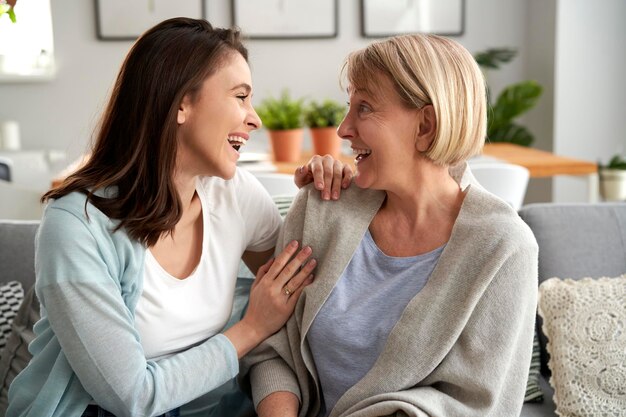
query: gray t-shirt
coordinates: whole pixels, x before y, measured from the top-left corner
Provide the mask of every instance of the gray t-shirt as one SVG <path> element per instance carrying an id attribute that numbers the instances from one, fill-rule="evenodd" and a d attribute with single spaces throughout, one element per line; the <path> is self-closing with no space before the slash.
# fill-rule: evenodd
<path id="1" fill-rule="evenodd" d="M 307 337 L 317 369 L 323 394 L 322 409 L 319 416 L 328 415 L 340 397 L 369 371 L 382 351 L 389 334 L 409 302 L 426 284 L 445 246 L 440 247 L 428 253 L 410 257 L 391 257 L 386 255 L 378 248 L 368 230 L 353 257 L 338 281 L 335 287 L 313 322 Z"/>

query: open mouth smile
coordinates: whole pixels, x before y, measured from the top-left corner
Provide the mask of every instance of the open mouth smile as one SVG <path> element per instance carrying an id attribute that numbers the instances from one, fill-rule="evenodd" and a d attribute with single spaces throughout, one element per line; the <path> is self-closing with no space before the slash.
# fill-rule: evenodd
<path id="1" fill-rule="evenodd" d="M 371 149 L 363 149 L 353 148 L 353 154 L 356 155 L 355 158 L 355 163 L 357 164 L 367 158 L 368 158 L 371 153 Z"/>
<path id="2" fill-rule="evenodd" d="M 229 143 L 238 153 L 242 147 L 246 144 L 246 139 L 243 138 L 239 136 L 228 136 L 227 140 L 228 140 Z"/>

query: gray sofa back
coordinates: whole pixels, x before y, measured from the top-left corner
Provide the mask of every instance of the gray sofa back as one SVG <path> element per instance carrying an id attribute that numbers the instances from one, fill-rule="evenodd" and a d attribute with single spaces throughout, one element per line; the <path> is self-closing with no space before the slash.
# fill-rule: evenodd
<path id="1" fill-rule="evenodd" d="M 35 283 L 34 260 L 34 240 L 37 229 L 39 225 L 39 221 L 24 221 L 0 220 L 0 282 L 17 281 L 21 282 L 26 292 Z"/>
<path id="2" fill-rule="evenodd" d="M 523 207 L 519 213 L 522 218 L 531 228 L 539 244 L 539 282 L 552 277 L 579 279 L 585 277 L 598 277 L 602 276 L 615 277 L 626 273 L 626 203 L 602 203 L 598 204 L 533 204 Z"/>

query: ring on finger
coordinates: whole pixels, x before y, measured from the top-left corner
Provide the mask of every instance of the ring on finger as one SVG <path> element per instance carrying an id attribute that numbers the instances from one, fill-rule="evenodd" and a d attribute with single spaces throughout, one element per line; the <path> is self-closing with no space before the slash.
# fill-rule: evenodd
<path id="1" fill-rule="evenodd" d="M 285 286 L 284 288 L 283 286 L 283 291 L 285 295 L 289 296 L 294 293 L 293 292 L 293 291 L 288 288 Z"/>

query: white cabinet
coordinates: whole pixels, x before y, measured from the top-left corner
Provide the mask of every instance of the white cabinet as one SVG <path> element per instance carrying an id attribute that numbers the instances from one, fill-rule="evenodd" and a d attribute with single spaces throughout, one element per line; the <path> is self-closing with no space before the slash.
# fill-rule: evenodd
<path id="1" fill-rule="evenodd" d="M 67 164 L 67 158 L 65 152 L 54 150 L 26 150 L 22 151 L 0 151 L 0 159 L 10 162 L 11 170 L 11 177 L 14 184 L 23 188 L 39 191 L 47 191 L 50 187 L 52 180 Z"/>

